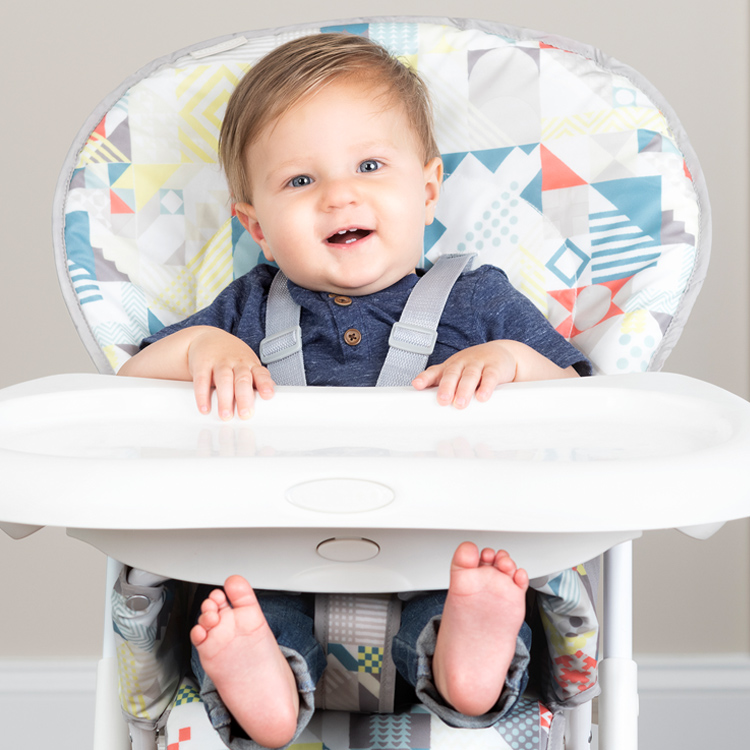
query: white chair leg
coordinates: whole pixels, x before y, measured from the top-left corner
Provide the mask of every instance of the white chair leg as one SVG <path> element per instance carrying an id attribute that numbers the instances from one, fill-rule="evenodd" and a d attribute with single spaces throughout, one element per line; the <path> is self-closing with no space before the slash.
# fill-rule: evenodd
<path id="1" fill-rule="evenodd" d="M 105 597 L 103 639 L 103 657 L 98 664 L 94 730 L 94 750 L 130 750 L 131 746 L 126 723 L 121 713 L 118 692 L 117 662 L 111 613 L 111 600 L 110 595 L 122 565 L 116 561 L 108 558 Z"/>
<path id="2" fill-rule="evenodd" d="M 565 750 L 590 750 L 591 744 L 592 714 L 592 702 L 589 701 L 571 710 L 566 716 L 565 735 Z"/>
<path id="3" fill-rule="evenodd" d="M 599 676 L 602 692 L 599 701 L 599 750 L 638 750 L 638 718 L 639 708 L 637 686 L 637 666 L 632 657 L 632 542 L 624 542 L 604 554 L 604 604 L 603 659 L 599 667 Z"/>
<path id="4" fill-rule="evenodd" d="M 120 709 L 118 694 L 117 660 L 113 658 L 103 658 L 99 663 L 97 669 L 97 681 L 94 730 L 94 750 L 131 750 L 131 744 L 129 739 L 128 728 Z"/>

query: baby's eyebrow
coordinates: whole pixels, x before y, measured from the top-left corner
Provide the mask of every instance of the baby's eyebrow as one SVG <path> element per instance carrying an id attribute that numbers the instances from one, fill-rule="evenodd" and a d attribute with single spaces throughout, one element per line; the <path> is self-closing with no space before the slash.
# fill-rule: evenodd
<path id="1" fill-rule="evenodd" d="M 376 140 L 364 141 L 356 144 L 356 149 L 359 151 L 376 151 L 378 150 L 394 148 L 396 145 L 385 139 Z"/>
<path id="2" fill-rule="evenodd" d="M 288 177 L 293 177 L 301 174 L 305 174 L 310 170 L 306 170 L 297 159 L 283 162 L 269 169 L 265 175 L 263 181 L 266 185 L 275 183 Z"/>

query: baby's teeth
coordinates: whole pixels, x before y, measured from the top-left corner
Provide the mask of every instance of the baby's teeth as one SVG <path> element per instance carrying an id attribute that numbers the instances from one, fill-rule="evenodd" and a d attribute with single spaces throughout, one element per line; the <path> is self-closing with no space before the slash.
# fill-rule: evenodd
<path id="1" fill-rule="evenodd" d="M 341 230 L 337 233 L 340 235 L 346 234 L 348 230 Z"/>

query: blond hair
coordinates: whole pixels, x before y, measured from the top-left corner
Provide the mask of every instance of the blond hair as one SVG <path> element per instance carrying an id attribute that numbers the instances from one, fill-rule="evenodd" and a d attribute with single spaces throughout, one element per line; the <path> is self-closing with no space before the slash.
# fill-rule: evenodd
<path id="1" fill-rule="evenodd" d="M 219 146 L 219 160 L 225 172 L 233 202 L 251 202 L 250 179 L 246 156 L 248 148 L 258 138 L 265 127 L 280 117 L 302 99 L 336 80 L 358 77 L 368 86 L 382 86 L 393 103 L 401 105 L 419 144 L 425 164 L 439 154 L 433 132 L 432 108 L 427 89 L 417 73 L 392 56 L 380 45 L 366 38 L 344 33 L 322 33 L 296 39 L 278 47 L 260 60 L 242 79 L 230 98 L 221 130 Z"/>

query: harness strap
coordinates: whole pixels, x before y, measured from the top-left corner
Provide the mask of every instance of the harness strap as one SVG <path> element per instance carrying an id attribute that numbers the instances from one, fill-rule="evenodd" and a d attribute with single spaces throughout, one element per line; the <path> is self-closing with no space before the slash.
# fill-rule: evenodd
<path id="1" fill-rule="evenodd" d="M 393 325 L 389 339 L 389 350 L 376 385 L 380 387 L 409 385 L 414 378 L 423 371 L 436 343 L 438 326 L 445 304 L 456 281 L 463 271 L 470 268 L 476 254 L 451 254 L 440 256 L 434 265 L 416 284 L 409 297 L 399 320 Z"/>
<path id="2" fill-rule="evenodd" d="M 455 282 L 464 270 L 469 270 L 476 254 L 450 254 L 441 256 L 427 273 L 421 277 L 410 294 L 399 321 L 393 325 L 389 339 L 389 350 L 376 385 L 382 387 L 408 385 L 424 369 L 436 342 L 438 325 L 445 305 Z M 285 274 L 279 270 L 270 286 L 266 315 L 266 336 L 261 342 L 259 355 L 263 364 L 267 366 L 275 382 L 280 385 L 306 385 L 300 326 L 300 307 L 294 302 L 289 291 Z"/>
<path id="3" fill-rule="evenodd" d="M 261 341 L 259 355 L 262 363 L 267 366 L 274 381 L 280 385 L 306 385 L 302 347 L 301 329 L 299 324 L 301 311 L 300 307 L 292 298 L 288 288 L 286 276 L 280 269 L 272 281 L 267 302 L 266 319 L 266 337 Z"/>

